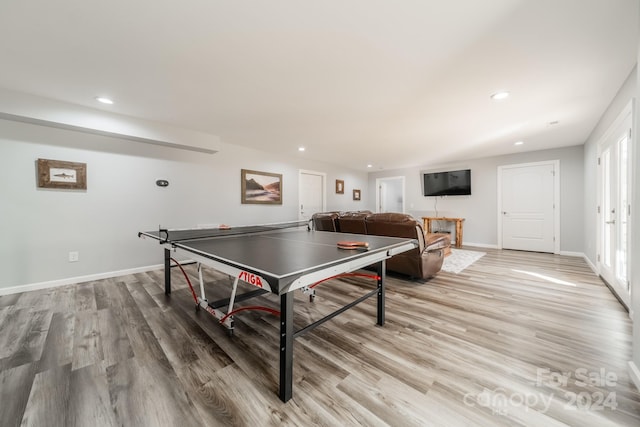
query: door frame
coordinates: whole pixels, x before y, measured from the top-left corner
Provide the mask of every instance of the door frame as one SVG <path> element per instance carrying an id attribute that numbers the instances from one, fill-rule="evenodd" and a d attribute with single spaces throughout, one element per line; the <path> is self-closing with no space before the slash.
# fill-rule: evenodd
<path id="1" fill-rule="evenodd" d="M 597 171 L 596 184 L 597 188 L 596 197 L 596 203 L 597 209 L 595 226 L 597 231 L 596 236 L 596 255 L 595 266 L 597 274 L 608 286 L 625 307 L 629 307 L 631 300 L 631 285 L 630 281 L 633 267 L 631 263 L 631 250 L 633 230 L 633 218 L 629 217 L 628 228 L 628 238 L 629 246 L 627 250 L 628 257 L 627 262 L 627 278 L 629 290 L 620 289 L 617 283 L 610 283 L 603 278 L 602 273 L 603 268 L 601 259 L 602 259 L 603 230 L 602 226 L 603 216 L 602 208 L 603 196 L 603 172 L 600 162 L 601 156 L 603 152 L 603 147 L 610 138 L 614 137 L 628 118 L 630 119 L 630 140 L 629 147 L 630 151 L 629 156 L 629 168 L 633 168 L 633 158 L 636 147 L 634 141 L 635 134 L 634 125 L 634 101 L 630 100 L 625 106 L 604 133 L 598 140 L 596 147 L 596 165 Z M 628 184 L 630 187 L 629 192 L 633 195 L 635 190 L 634 185 L 635 181 L 631 178 Z M 632 203 L 630 196 L 629 203 Z"/>
<path id="2" fill-rule="evenodd" d="M 497 181 L 497 245 L 498 249 L 503 249 L 503 244 L 502 239 L 503 235 L 502 224 L 502 178 L 503 170 L 507 168 L 536 166 L 549 165 L 553 165 L 554 169 L 554 177 L 553 181 L 554 189 L 554 211 L 553 215 L 554 225 L 554 254 L 560 254 L 560 170 L 560 161 L 558 159 L 546 161 L 533 162 L 517 164 L 503 165 L 498 166 Z"/>
<path id="3" fill-rule="evenodd" d="M 405 195 L 406 191 L 406 183 L 405 176 L 395 176 L 391 177 L 377 178 L 376 181 L 375 194 L 376 192 L 376 203 L 375 212 L 380 213 L 380 193 L 379 189 L 381 184 L 385 181 L 396 180 L 401 179 L 402 195 L 402 213 L 406 213 L 406 199 Z"/>

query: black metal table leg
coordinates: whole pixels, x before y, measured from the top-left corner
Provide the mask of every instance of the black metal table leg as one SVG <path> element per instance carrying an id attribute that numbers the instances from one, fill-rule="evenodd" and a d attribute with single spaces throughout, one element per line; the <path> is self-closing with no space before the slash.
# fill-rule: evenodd
<path id="1" fill-rule="evenodd" d="M 385 290 L 384 286 L 386 271 L 386 260 L 382 260 L 384 261 L 379 262 L 376 267 L 378 278 L 377 286 L 378 290 L 377 307 L 377 325 L 383 326 L 385 322 Z"/>
<path id="2" fill-rule="evenodd" d="M 293 309 L 294 295 L 292 291 L 281 295 L 280 318 L 280 364 L 279 397 L 283 402 L 287 402 L 292 396 L 293 358 L 293 344 L 294 340 L 293 325 Z"/>
<path id="3" fill-rule="evenodd" d="M 171 292 L 171 254 L 169 249 L 165 248 L 164 251 L 164 262 L 165 284 L 165 294 L 169 295 Z"/>

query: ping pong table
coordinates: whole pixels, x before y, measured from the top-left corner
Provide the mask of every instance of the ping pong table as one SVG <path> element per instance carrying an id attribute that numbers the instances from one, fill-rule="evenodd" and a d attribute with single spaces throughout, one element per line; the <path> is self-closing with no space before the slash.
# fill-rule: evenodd
<path id="1" fill-rule="evenodd" d="M 312 229 L 306 221 L 278 224 L 224 228 L 170 230 L 161 228 L 157 231 L 139 232 L 138 237 L 156 239 L 164 249 L 165 294 L 171 294 L 171 270 L 172 253 L 179 253 L 197 264 L 201 294 L 198 298 L 193 291 L 197 309 L 203 308 L 217 319 L 232 333 L 233 329 L 233 315 L 242 309 L 234 310 L 234 303 L 270 292 L 280 296 L 280 313 L 265 307 L 247 307 L 255 309 L 264 309 L 280 316 L 280 334 L 279 397 L 285 403 L 292 397 L 293 377 L 293 340 L 368 298 L 377 295 L 377 324 L 383 326 L 385 319 L 385 289 L 385 260 L 396 254 L 410 250 L 418 246 L 417 240 L 402 238 L 317 231 Z M 312 302 L 317 283 L 375 265 L 377 287 L 371 291 L 324 317 L 295 332 L 293 326 L 294 289 L 309 293 Z M 202 273 L 202 264 L 234 277 L 230 298 L 209 303 L 206 297 Z M 367 248 L 345 250 L 338 247 L 338 242 L 345 241 L 366 242 Z M 257 289 L 240 295 L 236 293 L 239 280 L 252 285 Z M 226 306 L 228 310 L 224 312 L 221 308 Z"/>

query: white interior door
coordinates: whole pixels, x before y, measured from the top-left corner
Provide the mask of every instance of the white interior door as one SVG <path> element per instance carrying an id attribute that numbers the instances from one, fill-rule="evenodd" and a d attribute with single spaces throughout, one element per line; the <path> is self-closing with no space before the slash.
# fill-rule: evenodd
<path id="1" fill-rule="evenodd" d="M 405 213 L 404 198 L 405 185 L 404 176 L 399 177 L 381 178 L 376 180 L 377 193 L 376 197 L 377 201 L 376 206 L 376 212 L 396 212 Z"/>
<path id="2" fill-rule="evenodd" d="M 300 170 L 299 175 L 299 220 L 310 220 L 313 214 L 317 212 L 323 212 L 326 208 L 325 193 L 326 183 L 326 174 L 318 172 Z"/>
<path id="3" fill-rule="evenodd" d="M 618 124 L 614 124 L 611 132 L 607 133 L 599 146 L 599 168 L 600 198 L 598 210 L 599 232 L 598 270 L 603 279 L 607 282 L 622 301 L 629 306 L 630 299 L 628 265 L 629 243 L 630 230 L 629 226 L 631 186 L 630 150 L 631 146 L 631 115 L 629 114 Z"/>
<path id="4" fill-rule="evenodd" d="M 560 251 L 556 241 L 557 221 L 556 216 L 558 185 L 557 181 L 559 161 L 504 166 L 499 167 L 499 228 L 501 236 L 501 248 L 510 249 L 556 253 Z"/>

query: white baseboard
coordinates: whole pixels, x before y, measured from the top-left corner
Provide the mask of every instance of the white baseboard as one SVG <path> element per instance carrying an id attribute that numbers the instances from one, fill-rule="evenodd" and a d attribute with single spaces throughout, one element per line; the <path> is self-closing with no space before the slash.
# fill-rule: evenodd
<path id="1" fill-rule="evenodd" d="M 464 246 L 478 247 L 483 248 L 496 249 L 500 249 L 497 244 L 474 243 L 472 241 L 471 243 L 465 242 Z M 584 253 L 580 252 L 566 251 L 561 251 L 558 255 L 577 257 L 584 257 L 587 262 L 592 265 Z"/>
<path id="2" fill-rule="evenodd" d="M 566 251 L 560 251 L 559 255 L 577 257 L 584 257 L 586 258 L 584 253 L 580 252 Z"/>
<path id="3" fill-rule="evenodd" d="M 498 249 L 498 246 L 494 244 L 473 243 L 471 243 L 465 242 L 463 245 L 464 246 L 478 247 L 485 248 L 494 249 Z"/>
<path id="4" fill-rule="evenodd" d="M 91 281 L 145 272 L 158 269 L 163 268 L 163 264 L 141 267 L 130 269 L 108 272 L 56 280 L 16 286 L 0 288 L 0 296 L 23 292 L 46 289 Z"/>
<path id="5" fill-rule="evenodd" d="M 583 257 L 588 266 L 589 266 L 594 273 L 598 275 L 599 274 L 597 268 L 586 255 L 583 254 Z"/>
<path id="6" fill-rule="evenodd" d="M 635 364 L 633 361 L 629 361 L 628 364 L 629 376 L 632 381 L 638 390 L 640 390 L 640 370 Z"/>

